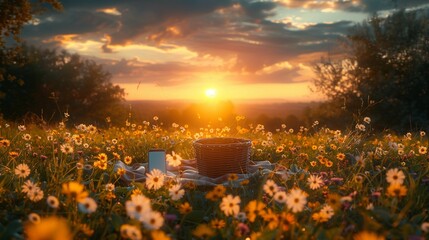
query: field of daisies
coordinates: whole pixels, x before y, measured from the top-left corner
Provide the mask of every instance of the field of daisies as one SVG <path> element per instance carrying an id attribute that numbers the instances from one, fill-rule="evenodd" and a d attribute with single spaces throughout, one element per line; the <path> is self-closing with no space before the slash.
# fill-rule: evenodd
<path id="1" fill-rule="evenodd" d="M 316 122 L 311 126 L 289 129 L 286 123 L 271 131 L 266 130 L 262 124 L 249 124 L 240 115 L 235 122 L 222 127 L 195 128 L 174 123 L 168 126 L 156 117 L 144 122 L 127 121 L 123 126 L 103 128 L 91 125 L 72 125 L 62 122 L 55 126 L 41 126 L 0 122 L 0 239 L 238 239 L 425 239 L 429 237 L 429 172 L 428 137 L 424 131 L 396 134 L 392 132 L 373 133 L 371 129 L 371 118 L 365 117 L 351 129 L 341 131 L 322 127 Z M 210 137 L 229 137 L 250 139 L 252 143 L 250 160 L 252 165 L 269 161 L 271 168 L 261 167 L 250 175 L 230 174 L 214 184 L 203 184 L 199 181 L 184 181 L 185 164 L 195 158 L 192 141 Z M 138 180 L 130 180 L 128 171 L 135 170 L 147 162 L 148 151 L 154 148 L 167 150 L 167 164 L 178 171 L 174 174 L 164 174 L 159 171 L 144 172 Z"/>

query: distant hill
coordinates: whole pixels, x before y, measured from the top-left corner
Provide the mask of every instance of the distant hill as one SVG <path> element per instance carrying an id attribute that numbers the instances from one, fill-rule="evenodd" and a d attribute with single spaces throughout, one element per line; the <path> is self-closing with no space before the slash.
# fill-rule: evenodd
<path id="1" fill-rule="evenodd" d="M 305 108 L 315 106 L 319 103 L 311 102 L 266 102 L 268 101 L 261 102 L 253 101 L 251 102 L 237 102 L 234 104 L 236 108 L 237 113 L 245 116 L 251 118 L 255 118 L 261 115 L 265 115 L 268 117 L 274 117 L 285 118 L 290 115 L 301 116 Z"/>

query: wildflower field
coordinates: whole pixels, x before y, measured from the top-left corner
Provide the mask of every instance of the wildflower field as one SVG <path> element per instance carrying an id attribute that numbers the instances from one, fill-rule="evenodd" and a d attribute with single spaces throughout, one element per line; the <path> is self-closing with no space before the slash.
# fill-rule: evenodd
<path id="1" fill-rule="evenodd" d="M 84 124 L 73 126 L 63 123 L 51 127 L 28 124 L 23 125 L 1 122 L 0 135 L 0 239 L 375 239 L 424 239 L 429 237 L 429 175 L 428 138 L 424 131 L 397 134 L 388 132 L 372 133 L 370 118 L 361 119 L 353 129 L 340 131 L 320 127 L 316 121 L 312 126 L 290 129 L 284 124 L 270 132 L 260 124 L 247 124 L 241 116 L 227 126 L 198 128 L 174 123 L 168 126 L 162 124 L 162 120 L 155 117 L 147 121 L 137 122 L 127 121 L 124 126 L 103 128 Z M 270 169 L 263 168 L 246 178 L 231 174 L 222 182 L 216 185 L 205 185 L 190 181 L 181 182 L 182 163 L 194 158 L 193 140 L 215 136 L 244 138 L 252 141 L 251 163 L 270 161 L 274 167 Z M 153 148 L 166 149 L 168 164 L 181 170 L 175 175 L 166 175 L 156 170 L 146 173 L 146 181 L 124 181 L 125 168 L 116 167 L 119 161 L 130 167 L 147 162 L 148 151 Z"/>

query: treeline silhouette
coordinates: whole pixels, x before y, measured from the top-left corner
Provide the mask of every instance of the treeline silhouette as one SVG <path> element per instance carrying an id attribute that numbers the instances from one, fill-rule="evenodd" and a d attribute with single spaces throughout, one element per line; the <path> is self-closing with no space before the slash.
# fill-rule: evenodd
<path id="1" fill-rule="evenodd" d="M 39 48 L 32 46 L 22 45 L 19 53 L 12 58 L 0 50 L 0 111 L 4 119 L 14 121 L 30 119 L 46 123 L 58 122 L 66 118 L 71 122 L 104 122 L 106 115 L 115 120 L 127 112 L 123 106 L 124 90 L 111 83 L 111 75 L 100 65 L 92 61 L 82 58 L 77 54 L 71 54 L 65 51 L 59 51 Z"/>

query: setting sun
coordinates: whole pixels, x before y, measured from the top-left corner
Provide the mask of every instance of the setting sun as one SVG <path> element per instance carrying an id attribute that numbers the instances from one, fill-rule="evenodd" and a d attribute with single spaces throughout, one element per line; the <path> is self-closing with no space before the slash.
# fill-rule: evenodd
<path id="1" fill-rule="evenodd" d="M 215 98 L 217 94 L 217 90 L 213 88 L 208 88 L 210 89 L 206 89 L 205 92 L 206 97 L 211 98 Z"/>

